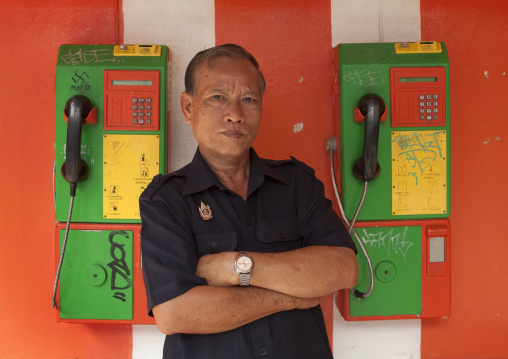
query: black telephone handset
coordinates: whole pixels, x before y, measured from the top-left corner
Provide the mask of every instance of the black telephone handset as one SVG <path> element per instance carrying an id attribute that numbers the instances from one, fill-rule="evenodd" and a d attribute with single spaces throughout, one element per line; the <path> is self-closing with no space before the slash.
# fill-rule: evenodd
<path id="1" fill-rule="evenodd" d="M 377 160 L 379 133 L 380 123 L 385 114 L 386 107 L 382 98 L 375 94 L 370 93 L 365 95 L 361 98 L 357 107 L 365 125 L 363 156 L 356 160 L 353 166 L 353 175 L 364 182 L 364 191 L 361 200 L 354 217 L 349 224 L 350 232 L 352 230 L 366 194 L 368 182 L 376 178 L 380 173 L 380 166 Z M 358 298 L 366 298 L 371 294 L 374 284 L 374 275 L 371 260 L 362 242 L 356 233 L 354 232 L 360 246 L 367 260 L 370 273 L 370 286 L 367 292 L 362 292 L 356 289 L 351 289 L 352 293 Z"/>
<path id="2" fill-rule="evenodd" d="M 61 174 L 71 184 L 71 197 L 75 197 L 76 187 L 76 183 L 83 181 L 87 178 L 89 170 L 88 166 L 84 160 L 80 158 L 81 148 L 81 143 L 82 127 L 93 108 L 92 104 L 88 98 L 82 95 L 78 95 L 70 98 L 65 105 L 64 113 L 68 120 L 66 151 L 66 159 L 61 168 Z"/>
<path id="3" fill-rule="evenodd" d="M 61 174 L 70 184 L 70 196 L 69 213 L 63 241 L 61 247 L 60 257 L 54 284 L 52 300 L 52 308 L 56 307 L 56 296 L 58 284 L 71 222 L 73 204 L 76 193 L 77 183 L 83 181 L 87 178 L 89 170 L 88 166 L 84 160 L 80 158 L 81 150 L 81 144 L 82 128 L 85 123 L 97 123 L 97 110 L 86 96 L 81 95 L 77 95 L 70 98 L 65 105 L 64 116 L 68 121 L 66 147 L 66 159 L 61 168 Z"/>
<path id="4" fill-rule="evenodd" d="M 367 182 L 370 181 L 378 176 L 380 172 L 380 167 L 377 160 L 379 129 L 381 118 L 385 111 L 385 104 L 382 98 L 375 94 L 370 93 L 363 96 L 359 101 L 358 108 L 361 113 L 365 118 L 365 130 L 363 156 L 354 162 L 353 173 L 355 177 Z"/>

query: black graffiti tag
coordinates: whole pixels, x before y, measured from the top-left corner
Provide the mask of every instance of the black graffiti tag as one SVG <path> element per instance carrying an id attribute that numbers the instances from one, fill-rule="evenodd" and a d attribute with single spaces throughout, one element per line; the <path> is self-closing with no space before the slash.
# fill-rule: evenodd
<path id="1" fill-rule="evenodd" d="M 127 263 L 125 259 L 126 255 L 124 247 L 126 245 L 115 241 L 115 237 L 120 237 L 120 240 L 130 239 L 128 235 L 125 231 L 113 231 L 109 234 L 110 250 L 110 254 L 113 261 L 107 264 L 112 269 L 111 289 L 114 293 L 113 297 L 124 302 L 126 301 L 124 293 L 117 291 L 127 289 L 132 286 L 132 281 L 129 277 L 131 273 Z"/>

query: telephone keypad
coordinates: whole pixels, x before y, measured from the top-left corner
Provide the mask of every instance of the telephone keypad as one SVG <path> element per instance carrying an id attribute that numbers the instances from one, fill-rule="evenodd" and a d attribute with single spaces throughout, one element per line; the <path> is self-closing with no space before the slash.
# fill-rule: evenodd
<path id="1" fill-rule="evenodd" d="M 439 120 L 438 110 L 439 104 L 439 100 L 438 102 L 439 96 L 436 94 L 420 94 L 418 96 L 419 102 L 419 106 L 420 120 L 425 120 L 429 121 L 434 120 Z"/>
<path id="2" fill-rule="evenodd" d="M 145 104 L 152 104 L 152 98 L 133 98 L 132 101 L 133 104 L 132 109 L 134 111 L 132 114 L 132 124 L 138 124 L 142 125 L 146 123 L 147 124 L 151 124 L 152 112 L 147 112 L 152 110 L 152 105 L 144 105 Z M 139 104 L 144 104 L 142 105 L 137 105 Z"/>

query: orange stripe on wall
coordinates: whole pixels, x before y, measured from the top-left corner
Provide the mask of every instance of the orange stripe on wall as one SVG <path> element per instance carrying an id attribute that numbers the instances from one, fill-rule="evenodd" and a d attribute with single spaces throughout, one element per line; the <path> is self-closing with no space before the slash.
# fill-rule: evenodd
<path id="1" fill-rule="evenodd" d="M 508 150 L 508 122 L 505 114 L 508 90 L 508 47 L 507 23 L 508 19 L 508 3 L 504 0 L 494 0 L 486 2 L 474 0 L 420 0 L 422 39 L 445 41 L 449 53 L 451 81 L 451 139 L 452 201 L 451 206 L 452 244 L 452 298 L 450 319 L 422 320 L 422 335 L 421 348 L 422 358 L 508 358 L 508 314 L 506 276 L 506 254 L 508 250 L 508 227 L 506 223 L 506 209 L 508 168 L 505 163 Z"/>
<path id="2" fill-rule="evenodd" d="M 55 120 L 55 68 L 59 44 L 67 43 L 115 43 L 119 41 L 118 0 L 83 0 L 61 1 L 37 0 L 3 0 L 0 4 L 0 30 L 3 48 L 0 69 L 2 114 L 0 118 L 0 161 L 2 168 L 0 179 L 1 202 L 0 211 L 0 223 L 2 230 L 0 237 L 0 358 L 131 358 L 131 327 L 126 325 L 119 326 L 64 324 L 56 323 L 56 310 L 50 307 L 55 270 L 55 220 L 52 195 L 52 169 L 54 156 Z"/>
<path id="3" fill-rule="evenodd" d="M 263 118 L 254 147 L 261 157 L 277 159 L 289 158 L 291 154 L 316 169 L 316 174 L 325 184 L 328 198 L 332 199 L 333 193 L 330 183 L 329 157 L 325 149 L 326 138 L 333 136 L 332 110 L 333 76 L 331 38 L 331 8 L 329 0 L 268 1 L 248 0 L 239 2 L 234 0 L 215 0 L 216 44 L 235 43 L 244 47 L 255 56 L 266 79 L 267 89 L 264 98 Z M 322 301 L 330 342 L 332 343 L 332 326 L 333 320 L 331 296 L 327 296 Z"/>

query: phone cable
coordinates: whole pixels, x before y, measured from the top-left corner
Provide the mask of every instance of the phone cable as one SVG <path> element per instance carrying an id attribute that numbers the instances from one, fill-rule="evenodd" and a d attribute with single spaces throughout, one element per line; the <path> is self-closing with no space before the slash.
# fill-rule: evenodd
<path id="1" fill-rule="evenodd" d="M 55 278 L 52 299 L 52 307 L 54 308 L 56 305 L 56 297 L 58 284 L 62 265 L 64 257 L 67 242 L 72 214 L 75 195 L 75 191 L 76 183 L 70 183 L 71 187 L 71 192 L 69 208 L 68 216 L 66 226 L 64 237 L 60 254 L 59 262 Z"/>
<path id="2" fill-rule="evenodd" d="M 354 235 L 364 254 L 369 268 L 370 278 L 370 284 L 369 288 L 365 293 L 353 288 L 348 289 L 358 298 L 367 298 L 371 293 L 373 289 L 374 285 L 374 275 L 371 260 L 363 243 L 360 237 L 356 231 L 353 227 L 355 223 L 359 213 L 364 201 L 366 194 L 368 185 L 368 181 L 364 181 L 364 188 L 362 196 L 353 218 L 351 222 L 349 222 L 346 216 L 341 199 L 340 198 L 337 186 L 335 177 L 335 173 L 333 161 L 333 149 L 329 149 L 330 153 L 330 163 L 332 178 L 332 182 L 335 194 L 339 207 L 342 218 L 345 223 L 349 228 L 349 233 L 352 233 Z"/>

